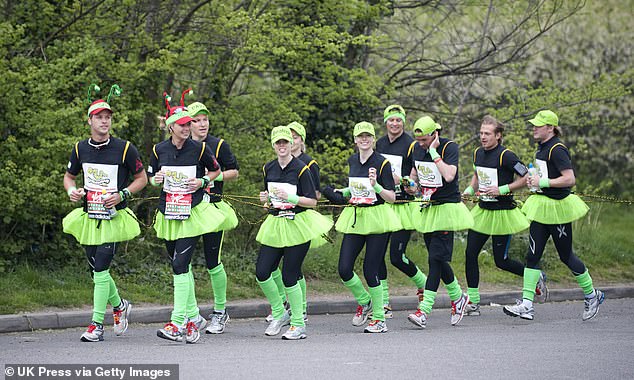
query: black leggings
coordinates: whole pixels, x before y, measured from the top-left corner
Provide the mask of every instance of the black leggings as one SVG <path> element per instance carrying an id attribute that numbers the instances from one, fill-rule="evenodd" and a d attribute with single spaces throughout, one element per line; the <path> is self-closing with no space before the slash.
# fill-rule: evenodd
<path id="1" fill-rule="evenodd" d="M 353 278 L 354 264 L 364 245 L 366 246 L 366 252 L 363 267 L 364 276 L 368 287 L 375 287 L 380 285 L 380 280 L 379 273 L 382 262 L 385 267 L 384 259 L 389 233 L 383 233 L 381 234 L 360 235 L 356 234 L 344 234 L 341 246 L 338 267 L 339 275 L 344 282 L 351 280 Z"/>
<path id="2" fill-rule="evenodd" d="M 310 240 L 308 242 L 290 247 L 276 248 L 264 245 L 260 247 L 256 263 L 256 277 L 258 281 L 263 282 L 270 278 L 272 273 L 279 265 L 283 256 L 284 260 L 282 271 L 282 280 L 285 287 L 291 287 L 297 284 L 298 279 L 300 278 L 302 265 L 310 246 Z"/>
<path id="3" fill-rule="evenodd" d="M 224 231 L 220 231 L 218 232 L 214 232 L 203 235 L 203 246 L 204 254 L 206 262 L 207 269 L 211 270 L 220 264 L 219 256 L 223 237 Z"/>
<path id="4" fill-rule="evenodd" d="M 440 284 L 441 278 L 444 284 L 448 284 L 454 281 L 455 276 L 449 262 L 451 261 L 453 246 L 453 241 L 454 231 L 436 231 L 429 233 L 424 233 L 424 238 L 428 254 L 429 271 L 425 287 L 426 290 L 437 291 Z"/>
<path id="5" fill-rule="evenodd" d="M 175 275 L 186 274 L 189 270 L 189 265 L 195 249 L 196 244 L 200 236 L 194 236 L 196 237 L 191 237 L 179 239 L 172 241 L 165 241 L 166 248 L 171 261 L 173 272 Z"/>
<path id="6" fill-rule="evenodd" d="M 567 265 L 574 275 L 578 275 L 582 274 L 586 271 L 586 267 L 574 253 L 572 246 L 572 227 L 571 223 L 556 225 L 547 225 L 532 221 L 530 225 L 529 247 L 526 259 L 528 268 L 534 269 L 538 269 L 538 265 L 549 237 L 552 236 L 554 244 L 559 255 L 560 260 Z"/>
<path id="7" fill-rule="evenodd" d="M 412 230 L 402 230 L 390 233 L 389 249 L 390 261 L 392 265 L 409 277 L 415 276 L 418 270 L 418 269 L 415 263 L 405 256 L 406 249 L 412 234 Z M 380 272 L 380 279 L 383 280 L 387 278 L 387 270 L 384 260 Z M 385 277 L 381 276 L 385 273 Z"/>
<path id="8" fill-rule="evenodd" d="M 91 245 L 85 246 L 85 251 L 91 271 L 96 272 L 101 272 L 109 269 L 111 263 L 116 253 L 118 247 L 118 243 L 106 243 L 99 245 Z"/>
<path id="9" fill-rule="evenodd" d="M 490 236 L 469 229 L 467 240 L 465 270 L 468 288 L 477 288 L 479 285 L 479 269 L 478 258 L 482 248 Z M 519 262 L 508 257 L 508 251 L 510 244 L 512 235 L 492 235 L 493 254 L 495 263 L 498 268 L 510 272 L 519 276 L 523 276 L 524 265 Z"/>

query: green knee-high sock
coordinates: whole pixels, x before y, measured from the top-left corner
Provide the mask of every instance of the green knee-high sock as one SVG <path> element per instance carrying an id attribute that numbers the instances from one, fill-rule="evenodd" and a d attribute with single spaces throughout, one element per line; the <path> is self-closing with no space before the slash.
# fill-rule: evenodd
<path id="1" fill-rule="evenodd" d="M 359 305 L 367 305 L 370 300 L 370 295 L 365 289 L 360 279 L 356 273 L 353 273 L 353 278 L 347 281 L 343 281 L 344 285 L 350 290 L 357 301 Z M 382 303 L 380 306 L 383 307 Z"/>
<path id="2" fill-rule="evenodd" d="M 372 301 L 372 309 L 373 313 L 372 320 L 376 320 L 385 321 L 384 307 L 383 306 L 385 302 L 384 298 L 383 298 L 385 291 L 382 285 L 374 287 L 368 287 L 369 294 Z"/>
<path id="3" fill-rule="evenodd" d="M 173 279 L 174 289 L 173 293 L 174 299 L 174 307 L 171 316 L 171 321 L 180 328 L 183 324 L 187 308 L 188 299 L 190 294 L 191 281 L 189 273 L 183 273 L 185 274 L 173 275 Z"/>
<path id="4" fill-rule="evenodd" d="M 479 288 L 467 288 L 467 293 L 469 296 L 470 302 L 474 304 L 479 304 L 480 302 L 480 297 Z"/>
<path id="5" fill-rule="evenodd" d="M 414 282 L 414 283 L 418 290 L 419 289 L 424 289 L 427 278 L 427 277 L 418 267 L 417 270 L 416 274 L 412 277 L 409 278 Z"/>
<path id="6" fill-rule="evenodd" d="M 534 300 L 536 286 L 541 274 L 541 270 L 528 268 L 524 267 L 523 284 L 523 299 L 526 299 L 532 301 Z"/>
<path id="7" fill-rule="evenodd" d="M 275 283 L 277 287 L 279 296 L 283 299 L 285 298 L 285 290 L 282 278 L 282 273 L 279 267 L 274 271 L 272 272 L 271 277 Z"/>
<path id="8" fill-rule="evenodd" d="M 389 287 L 388 280 L 386 279 L 384 280 L 380 280 L 380 285 L 382 289 L 382 292 L 383 304 L 389 304 Z"/>
<path id="9" fill-rule="evenodd" d="M 582 274 L 575 276 L 575 278 L 579 285 L 582 289 L 584 293 L 584 295 L 589 295 L 593 293 L 594 293 L 593 281 L 587 269 L 586 270 L 583 274 Z"/>
<path id="10" fill-rule="evenodd" d="M 190 319 L 194 319 L 198 316 L 200 311 L 198 307 L 195 292 L 195 280 L 191 263 L 189 266 L 189 272 L 188 272 L 190 280 L 189 294 L 187 300 L 187 315 Z"/>
<path id="11" fill-rule="evenodd" d="M 208 271 L 211 280 L 214 298 L 214 310 L 219 311 L 225 311 L 226 300 L 227 278 L 226 272 L 222 263 L 221 263 Z"/>
<path id="12" fill-rule="evenodd" d="M 302 296 L 302 290 L 300 285 L 298 283 L 291 287 L 285 287 L 286 295 L 290 306 L 291 314 L 291 325 L 294 326 L 301 327 L 305 326 L 303 315 Z"/>
<path id="13" fill-rule="evenodd" d="M 431 313 L 437 292 L 426 289 L 424 291 L 424 297 L 423 301 L 419 303 L 419 309 L 428 315 Z"/>
<path id="14" fill-rule="evenodd" d="M 302 305 L 303 313 L 307 313 L 307 305 L 306 286 L 306 281 L 304 276 L 302 276 L 298 281 L 298 283 L 301 289 L 302 295 Z"/>
<path id="15" fill-rule="evenodd" d="M 284 313 L 283 298 L 278 292 L 277 286 L 271 275 L 267 280 L 263 281 L 257 281 L 264 294 L 271 305 L 272 313 L 273 318 L 280 319 Z"/>
<path id="16" fill-rule="evenodd" d="M 456 278 L 454 276 L 454 279 L 450 284 L 445 284 L 449 297 L 451 301 L 457 301 L 462 295 L 462 290 Z"/>
<path id="17" fill-rule="evenodd" d="M 103 324 L 105 312 L 108 303 L 108 299 L 110 288 L 110 281 L 111 277 L 108 269 L 100 272 L 93 272 L 93 280 L 94 284 L 93 295 L 93 312 L 92 321 Z"/>
<path id="18" fill-rule="evenodd" d="M 117 287 L 113 278 L 109 274 L 109 292 L 108 301 L 113 307 L 117 307 L 121 304 L 121 300 Z"/>

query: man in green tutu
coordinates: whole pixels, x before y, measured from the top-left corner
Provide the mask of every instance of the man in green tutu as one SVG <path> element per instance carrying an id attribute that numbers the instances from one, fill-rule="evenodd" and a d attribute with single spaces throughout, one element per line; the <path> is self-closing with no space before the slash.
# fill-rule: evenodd
<path id="1" fill-rule="evenodd" d="M 126 300 L 120 297 L 115 283 L 109 272 L 110 265 L 116 253 L 119 242 L 130 240 L 140 233 L 139 226 L 132 211 L 127 208 L 127 199 L 147 185 L 147 178 L 136 147 L 129 142 L 111 136 L 110 131 L 113 112 L 109 104 L 111 95 L 120 95 L 121 90 L 117 84 L 113 85 L 107 98 L 95 100 L 88 109 L 88 123 L 91 133 L 88 139 L 77 142 L 72 150 L 63 183 L 71 202 L 77 202 L 83 199 L 83 207 L 74 209 L 63 220 L 63 231 L 73 235 L 79 243 L 85 246 L 86 254 L 92 272 L 94 285 L 93 296 L 93 314 L 91 323 L 81 337 L 81 341 L 88 342 L 103 341 L 104 329 L 103 324 L 105 312 L 108 302 L 113 306 L 114 333 L 121 336 L 127 330 L 129 317 L 132 305 Z M 77 188 L 76 177 L 83 172 L 83 187 Z M 91 90 L 99 91 L 99 87 L 93 84 L 89 87 L 88 94 L 89 102 L 91 97 Z"/>
<path id="2" fill-rule="evenodd" d="M 595 317 L 604 298 L 604 293 L 594 288 L 592 280 L 585 265 L 574 253 L 572 246 L 572 222 L 584 216 L 588 210 L 588 206 L 577 196 L 570 191 L 576 180 L 569 151 L 559 138 L 562 134 L 558 117 L 553 111 L 544 110 L 528 121 L 533 125 L 533 136 L 539 145 L 535 158 L 535 163 L 538 170 L 536 174 L 526 176 L 527 185 L 537 191 L 527 199 L 522 210 L 531 222 L 529 244 L 524 272 L 523 301 L 517 301 L 516 305 L 505 306 L 503 310 L 507 315 L 530 320 L 534 319 L 533 301 L 535 294 L 535 288 L 542 272 L 537 269 L 547 241 L 551 237 L 561 260 L 571 271 L 585 295 L 585 307 L 582 318 L 585 321 Z"/>

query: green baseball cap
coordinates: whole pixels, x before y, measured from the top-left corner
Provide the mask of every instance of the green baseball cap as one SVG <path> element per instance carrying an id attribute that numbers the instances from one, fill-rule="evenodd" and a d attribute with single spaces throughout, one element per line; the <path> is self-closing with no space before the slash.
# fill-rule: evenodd
<path id="1" fill-rule="evenodd" d="M 387 107 L 386 107 L 383 114 L 384 116 L 384 124 L 388 119 L 392 117 L 400 117 L 404 124 L 405 123 L 406 115 L 406 113 L 402 106 L 398 105 L 391 105 Z"/>
<path id="2" fill-rule="evenodd" d="M 558 126 L 558 117 L 553 111 L 549 110 L 543 110 L 538 112 L 536 116 L 532 119 L 528 120 L 528 121 L 535 126 L 540 127 L 545 125 Z"/>
<path id="3" fill-rule="evenodd" d="M 290 128 L 287 126 L 277 126 L 272 129 L 271 134 L 271 143 L 273 147 L 277 141 L 281 140 L 285 140 L 289 142 L 291 145 L 293 142 L 293 137 Z"/>
<path id="4" fill-rule="evenodd" d="M 291 130 L 296 132 L 302 139 L 302 141 L 306 142 L 306 131 L 304 126 L 298 122 L 294 121 L 287 125 Z"/>
<path id="5" fill-rule="evenodd" d="M 433 133 L 434 131 L 442 129 L 441 125 L 437 123 L 429 116 L 423 116 L 416 121 L 413 130 L 416 135 L 416 131 L 420 131 L 424 135 L 428 135 Z"/>
<path id="6" fill-rule="evenodd" d="M 353 133 L 354 137 L 355 137 L 363 133 L 367 133 L 373 136 L 374 138 L 375 134 L 375 130 L 374 125 L 369 122 L 364 121 L 357 123 L 354 127 L 354 131 Z"/>
<path id="7" fill-rule="evenodd" d="M 201 113 L 205 113 L 206 115 L 210 115 L 210 112 L 204 104 L 199 102 L 195 102 L 186 107 L 187 108 L 191 116 L 193 117 Z"/>

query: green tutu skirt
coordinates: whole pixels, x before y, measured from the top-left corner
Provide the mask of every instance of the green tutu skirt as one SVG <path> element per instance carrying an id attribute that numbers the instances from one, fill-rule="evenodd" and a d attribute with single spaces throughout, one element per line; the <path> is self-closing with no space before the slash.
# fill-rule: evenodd
<path id="1" fill-rule="evenodd" d="M 335 225 L 336 231 L 346 234 L 356 234 L 363 235 L 378 234 L 403 230 L 399 217 L 389 204 L 385 203 L 376 206 L 362 207 L 349 206 L 344 208 Z"/>
<path id="2" fill-rule="evenodd" d="M 190 218 L 183 220 L 166 220 L 160 211 L 156 213 L 153 227 L 156 231 L 157 237 L 165 240 L 172 241 L 184 238 L 198 236 L 208 233 L 220 231 L 223 224 L 226 218 L 220 209 L 213 206 L 209 203 L 205 202 L 201 202 L 191 210 Z"/>
<path id="3" fill-rule="evenodd" d="M 446 203 L 438 205 L 434 205 L 414 211 L 415 229 L 422 233 L 427 233 L 437 231 L 458 231 L 473 228 L 473 218 L 468 208 L 461 202 L 458 203 Z"/>
<path id="4" fill-rule="evenodd" d="M 414 211 L 419 211 L 419 203 L 412 201 L 404 201 L 400 203 L 389 204 L 390 206 L 397 215 L 401 223 L 403 230 L 414 230 Z"/>
<path id="5" fill-rule="evenodd" d="M 256 237 L 256 241 L 264 245 L 277 248 L 289 247 L 305 243 L 311 241 L 311 248 L 324 244 L 327 241 L 321 236 L 328 233 L 332 227 L 333 223 L 331 219 L 313 210 L 308 209 L 295 215 L 294 219 L 289 219 L 285 217 L 279 217 L 269 214 L 260 227 Z"/>
<path id="6" fill-rule="evenodd" d="M 226 218 L 222 224 L 220 225 L 219 230 L 226 231 L 234 229 L 238 224 L 238 219 L 236 214 L 231 204 L 222 200 L 218 202 L 211 203 L 211 207 L 220 210 L 224 214 Z"/>
<path id="7" fill-rule="evenodd" d="M 589 208 L 581 198 L 574 194 L 570 194 L 565 198 L 561 200 L 552 199 L 544 195 L 535 194 L 528 197 L 523 206 L 522 211 L 530 221 L 535 221 L 544 224 L 563 224 L 572 222 L 584 216 L 588 212 Z"/>
<path id="8" fill-rule="evenodd" d="M 512 209 L 504 210 L 489 210 L 480 208 L 478 204 L 470 211 L 474 221 L 474 225 L 471 229 L 477 232 L 487 235 L 509 235 L 518 233 L 528 228 L 530 224 L 529 220 L 525 216 L 517 207 Z"/>
<path id="9" fill-rule="evenodd" d="M 110 220 L 104 220 L 88 218 L 88 213 L 84 212 L 83 208 L 76 208 L 65 217 L 62 222 L 64 232 L 73 235 L 80 244 L 85 245 L 99 245 L 107 243 L 127 241 L 132 239 L 140 234 L 140 229 L 133 212 L 128 208 L 117 210 L 117 216 Z"/>

